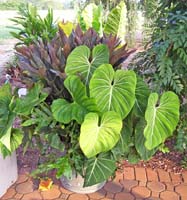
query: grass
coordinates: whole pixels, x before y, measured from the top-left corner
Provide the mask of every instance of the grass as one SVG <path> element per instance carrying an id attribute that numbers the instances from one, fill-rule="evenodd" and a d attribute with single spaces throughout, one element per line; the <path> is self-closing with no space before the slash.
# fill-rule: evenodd
<path id="1" fill-rule="evenodd" d="M 13 38 L 11 34 L 10 35 L 10 31 L 16 31 L 8 27 L 1 25 L 0 28 L 0 41 L 5 39 L 9 39 Z"/>

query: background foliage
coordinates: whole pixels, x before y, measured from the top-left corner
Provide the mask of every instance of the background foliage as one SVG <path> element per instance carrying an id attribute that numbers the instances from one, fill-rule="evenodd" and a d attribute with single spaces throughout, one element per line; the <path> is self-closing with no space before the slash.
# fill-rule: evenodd
<path id="1" fill-rule="evenodd" d="M 146 27 L 152 28 L 151 29 L 149 40 L 146 51 L 139 53 L 136 58 L 135 58 L 131 67 L 135 69 L 138 73 L 146 79 L 150 86 L 152 90 L 161 92 L 171 90 L 175 92 L 180 95 L 181 107 L 181 118 L 180 123 L 177 130 L 176 143 L 176 148 L 180 150 L 185 150 L 187 142 L 186 137 L 187 133 L 186 128 L 187 130 L 187 117 L 186 113 L 187 107 L 187 22 L 187 11 L 186 13 L 187 6 L 187 2 L 182 0 L 180 1 L 171 0 L 163 1 L 151 1 L 147 0 L 143 1 L 144 5 L 146 21 Z"/>

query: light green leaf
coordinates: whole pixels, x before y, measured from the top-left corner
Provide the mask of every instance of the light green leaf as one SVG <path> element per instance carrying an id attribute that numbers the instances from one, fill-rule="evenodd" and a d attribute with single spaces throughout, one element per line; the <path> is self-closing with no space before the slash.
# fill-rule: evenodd
<path id="1" fill-rule="evenodd" d="M 93 158 L 88 160 L 86 164 L 87 165 L 86 169 L 86 173 L 85 178 L 84 187 L 90 186 L 95 184 L 100 183 L 106 180 L 108 180 L 109 177 L 113 175 L 116 168 L 116 164 L 115 160 L 112 160 L 110 156 L 107 154 L 101 154 L 97 157 L 95 157 Z"/>
<path id="2" fill-rule="evenodd" d="M 97 67 L 104 63 L 109 63 L 109 51 L 106 45 L 101 44 L 96 46 L 95 46 L 92 52 L 92 56 L 90 50 L 87 46 L 80 46 L 76 48 L 72 51 L 68 57 L 66 66 L 65 71 L 68 76 L 71 75 L 80 75 L 86 85 L 88 85 L 93 73 Z"/>
<path id="3" fill-rule="evenodd" d="M 93 76 L 90 82 L 90 96 L 96 99 L 96 102 L 99 110 L 103 113 L 112 110 L 120 114 L 123 120 L 126 117 L 132 108 L 134 104 L 135 100 L 136 77 L 136 74 L 132 71 L 118 70 L 115 72 L 110 64 L 103 64 L 95 71 Z"/>
<path id="4" fill-rule="evenodd" d="M 147 105 L 149 94 L 150 96 L 150 91 L 146 83 L 138 76 L 137 77 L 137 81 L 135 95 L 135 102 L 133 110 L 137 116 L 144 116 Z"/>
<path id="5" fill-rule="evenodd" d="M 127 11 L 126 6 L 124 2 L 121 2 L 117 7 L 113 8 L 111 12 L 110 12 L 105 25 L 104 29 L 104 33 L 108 34 L 109 35 L 111 34 L 116 35 L 120 38 L 123 43 L 125 42 L 125 38 L 127 23 L 128 23 L 127 18 Z"/>
<path id="6" fill-rule="evenodd" d="M 93 111 L 93 112 L 97 111 L 97 107 L 94 99 L 92 98 L 88 98 L 86 94 L 86 89 L 85 87 L 79 78 L 78 76 L 72 75 L 67 78 L 64 83 L 65 86 L 68 90 L 71 95 L 72 95 L 74 102 L 70 103 L 68 102 L 64 99 L 58 99 L 52 102 L 52 110 L 54 118 L 58 121 L 66 124 L 70 122 L 72 120 L 76 120 L 80 125 L 83 121 L 85 116 L 88 112 Z"/>
<path id="7" fill-rule="evenodd" d="M 10 152 L 11 150 L 11 133 L 13 124 L 15 117 L 15 115 L 10 109 L 12 103 L 12 99 L 11 88 L 9 84 L 6 84 L 0 87 L 0 141 Z"/>
<path id="8" fill-rule="evenodd" d="M 11 148 L 11 152 L 15 151 L 21 144 L 22 143 L 23 135 L 23 131 L 19 129 L 15 129 L 13 128 L 11 133 L 10 144 Z"/>
<path id="9" fill-rule="evenodd" d="M 158 148 L 151 149 L 153 150 L 148 150 L 145 146 L 145 142 L 146 140 L 143 134 L 143 131 L 146 125 L 146 122 L 143 120 L 142 120 L 136 125 L 135 134 L 135 145 L 136 149 L 140 156 L 142 160 L 148 160 L 156 153 L 157 149 Z"/>
<path id="10" fill-rule="evenodd" d="M 114 147 L 118 141 L 120 137 L 120 133 L 122 126 L 122 121 L 119 115 L 113 111 L 109 111 L 109 112 L 104 113 L 100 120 L 100 118 L 99 117 L 97 113 L 88 113 L 85 117 L 84 121 L 81 126 L 80 141 L 80 146 L 83 152 L 86 156 L 86 157 L 90 158 L 98 154 L 99 153 L 108 151 Z"/>
<path id="11" fill-rule="evenodd" d="M 176 127 L 179 120 L 179 101 L 178 97 L 175 93 L 171 92 L 166 92 L 161 96 L 160 100 L 157 93 L 153 93 L 149 96 L 148 103 L 145 115 L 145 117 L 147 124 L 144 130 L 144 135 L 146 139 L 145 145 L 147 149 L 151 150 L 152 149 L 153 149 L 165 141 L 165 139 L 172 135 L 172 134 Z"/>
<path id="12" fill-rule="evenodd" d="M 95 31 L 101 36 L 103 35 L 103 7 L 101 3 L 100 5 L 97 5 L 99 6 L 95 7 L 93 11 L 95 11 L 92 13 L 94 13 L 92 22 L 92 26 Z"/>

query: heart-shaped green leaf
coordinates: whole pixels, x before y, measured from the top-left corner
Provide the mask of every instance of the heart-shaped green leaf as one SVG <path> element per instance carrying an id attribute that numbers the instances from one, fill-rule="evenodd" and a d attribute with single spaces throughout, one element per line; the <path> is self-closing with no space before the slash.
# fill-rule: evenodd
<path id="1" fill-rule="evenodd" d="M 80 125 L 83 121 L 85 116 L 89 111 L 93 112 L 97 111 L 97 109 L 95 101 L 93 98 L 88 98 L 86 94 L 86 89 L 84 85 L 78 77 L 74 75 L 72 75 L 67 78 L 64 82 L 64 84 L 67 89 L 72 96 L 74 101 L 75 102 L 70 103 L 68 102 L 64 99 L 58 99 L 52 102 L 52 110 L 54 118 L 58 121 L 66 124 L 70 122 L 72 120 L 76 120 Z"/>
<path id="2" fill-rule="evenodd" d="M 113 148 L 118 141 L 120 137 L 120 133 L 122 126 L 122 121 L 119 115 L 113 111 L 109 111 L 109 112 L 104 113 L 100 120 L 100 118 L 99 117 L 97 113 L 88 113 L 85 117 L 84 121 L 81 126 L 80 141 L 80 146 L 83 152 L 86 156 L 86 157 L 90 158 L 98 154 L 98 153 L 105 152 Z"/>
<path id="3" fill-rule="evenodd" d="M 143 130 L 144 130 L 146 124 L 145 120 L 141 120 L 136 126 L 135 133 L 135 145 L 136 149 L 140 156 L 142 160 L 148 160 L 156 153 L 157 149 L 158 148 L 151 149 L 153 150 L 148 150 L 145 146 L 145 142 L 146 140 L 143 134 Z"/>
<path id="4" fill-rule="evenodd" d="M 153 93 L 149 96 L 148 103 L 145 115 L 145 117 L 147 124 L 144 130 L 144 135 L 146 139 L 145 145 L 149 150 L 153 149 L 165 141 L 165 139 L 172 135 L 172 134 L 176 127 L 179 120 L 179 101 L 178 97 L 175 93 L 171 92 L 165 92 L 161 97 L 159 101 L 158 95 L 157 93 Z"/>
<path id="5" fill-rule="evenodd" d="M 113 175 L 116 168 L 116 164 L 115 160 L 112 160 L 110 156 L 106 153 L 102 154 L 101 154 L 97 157 L 92 158 L 87 161 L 86 166 L 87 164 L 86 171 L 84 186 L 86 187 L 89 186 L 99 183 L 100 183 L 106 180 L 111 176 Z"/>
<path id="6" fill-rule="evenodd" d="M 90 49 L 86 46 L 80 46 L 76 48 L 72 51 L 68 57 L 66 66 L 65 71 L 67 75 L 75 75 L 79 74 L 83 80 L 86 85 L 88 85 L 93 73 L 97 67 L 104 63 L 109 63 L 109 51 L 106 45 L 101 44 L 94 47 L 91 55 Z"/>
<path id="7" fill-rule="evenodd" d="M 104 28 L 104 33 L 108 34 L 109 35 L 111 34 L 116 35 L 120 38 L 123 43 L 124 43 L 125 37 L 124 37 L 126 33 L 127 21 L 127 9 L 125 4 L 122 0 L 121 2 L 117 7 L 113 8 L 111 12 L 110 12 L 108 16 L 107 21 Z"/>
<path id="8" fill-rule="evenodd" d="M 120 114 L 123 120 L 126 117 L 132 108 L 134 104 L 135 100 L 136 77 L 136 75 L 133 71 L 117 70 L 116 73 L 113 69 L 112 65 L 108 64 L 103 64 L 95 71 L 93 76 L 90 82 L 90 96 L 96 99 L 96 102 L 98 107 L 101 112 L 111 111 L 111 110 L 116 112 Z"/>
<path id="9" fill-rule="evenodd" d="M 138 76 L 137 77 L 137 81 L 135 93 L 135 102 L 133 110 L 137 116 L 144 116 L 147 105 L 148 98 L 150 94 L 150 91 L 146 83 Z"/>

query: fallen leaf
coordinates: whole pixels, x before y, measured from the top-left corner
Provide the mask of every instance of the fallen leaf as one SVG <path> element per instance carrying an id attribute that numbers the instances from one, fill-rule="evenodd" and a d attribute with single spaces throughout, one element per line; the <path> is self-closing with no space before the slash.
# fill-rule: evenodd
<path id="1" fill-rule="evenodd" d="M 50 189 L 53 183 L 53 181 L 49 178 L 45 179 L 40 179 L 39 190 L 44 191 L 46 191 Z"/>

